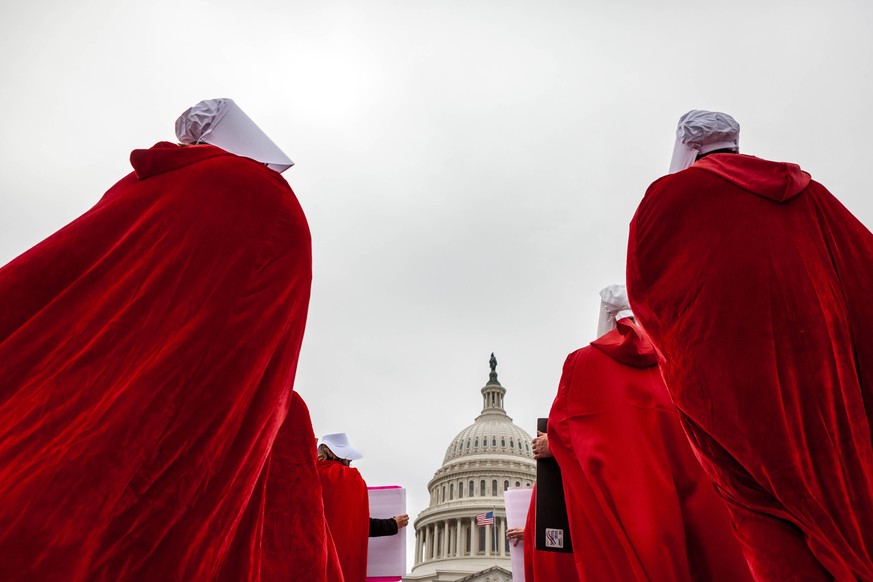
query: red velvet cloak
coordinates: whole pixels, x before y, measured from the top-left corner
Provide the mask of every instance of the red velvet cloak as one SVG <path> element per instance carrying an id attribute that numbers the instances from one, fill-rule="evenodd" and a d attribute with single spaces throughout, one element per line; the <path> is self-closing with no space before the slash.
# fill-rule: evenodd
<path id="1" fill-rule="evenodd" d="M 678 582 L 696 580 L 735 582 L 752 579 L 736 539 L 732 535 L 728 513 L 692 452 L 658 370 L 655 350 L 640 328 L 630 319 L 621 319 L 614 330 L 568 356 L 548 423 L 549 446 L 561 469 L 579 580 L 602 581 L 606 580 Z"/>
<path id="2" fill-rule="evenodd" d="M 184 147 L 164 143 L 130 154 L 134 171 L 111 188 L 90 211 L 0 269 L 0 505 L 0 571 L 4 580 L 78 581 L 159 580 L 326 580 L 328 549 L 313 451 L 315 442 L 306 408 L 292 388 L 307 313 L 311 278 L 310 235 L 303 212 L 283 177 L 262 165 L 206 145 Z M 309 520 L 305 537 L 293 525 L 292 516 Z"/>
<path id="3" fill-rule="evenodd" d="M 682 172 L 662 178 L 650 186 L 630 226 L 627 283 L 633 310 L 663 356 L 662 371 L 696 453 L 727 503 L 755 577 L 762 580 L 812 579 L 873 580 L 873 454 L 869 419 L 873 410 L 873 271 L 873 235 L 826 190 L 794 164 L 772 162 L 744 155 L 714 153 Z"/>
<path id="4" fill-rule="evenodd" d="M 536 485 L 535 483 L 525 524 L 523 541 L 525 582 L 574 582 L 579 581 L 573 555 L 569 553 L 536 550 Z"/>
<path id="5" fill-rule="evenodd" d="M 318 474 L 320 478 L 324 503 L 324 512 L 342 569 L 345 582 L 362 582 L 366 581 L 369 526 L 369 498 L 366 485 L 358 470 L 333 460 L 320 460 L 317 464 Z"/>

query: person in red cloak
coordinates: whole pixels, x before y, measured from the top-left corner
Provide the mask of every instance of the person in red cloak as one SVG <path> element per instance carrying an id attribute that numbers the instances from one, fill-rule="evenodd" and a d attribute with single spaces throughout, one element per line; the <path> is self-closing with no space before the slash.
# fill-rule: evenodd
<path id="1" fill-rule="evenodd" d="M 4 581 L 229 580 L 335 580 L 315 463 L 314 436 L 305 404 L 292 389 L 307 312 L 311 279 L 310 233 L 300 205 L 279 172 L 292 164 L 231 100 L 210 100 L 186 111 L 176 124 L 183 146 L 165 142 L 131 153 L 132 172 L 111 188 L 91 210 L 0 269 L 0 532 L 0 572 Z"/>
<path id="2" fill-rule="evenodd" d="M 334 433 L 323 436 L 318 449 L 317 471 L 321 483 L 325 514 L 331 539 L 338 555 L 344 582 L 365 582 L 367 575 L 368 538 L 394 535 L 408 524 L 408 515 L 395 516 L 391 518 L 370 518 L 368 489 L 359 471 L 350 466 L 351 461 L 363 458 L 362 454 L 350 444 L 346 433 Z"/>
<path id="3" fill-rule="evenodd" d="M 727 503 L 749 564 L 757 580 L 873 580 L 873 451 L 870 422 L 873 405 L 873 307 L 870 268 L 873 263 L 873 235 L 820 184 L 794 164 L 769 161 L 738 153 L 739 126 L 729 115 L 693 110 L 680 119 L 673 172 L 651 184 L 631 223 L 628 253 L 628 287 L 634 311 L 662 355 L 661 369 L 694 450 Z"/>
<path id="4" fill-rule="evenodd" d="M 584 581 L 623 580 L 678 582 L 697 580 L 736 582 L 752 580 L 738 543 L 732 534 L 728 513 L 693 454 L 660 375 L 654 347 L 631 316 L 623 286 L 614 285 L 602 290 L 602 316 L 598 339 L 568 356 L 548 421 L 548 433 L 533 439 L 535 459 L 553 455 L 560 466 L 578 578 Z"/>

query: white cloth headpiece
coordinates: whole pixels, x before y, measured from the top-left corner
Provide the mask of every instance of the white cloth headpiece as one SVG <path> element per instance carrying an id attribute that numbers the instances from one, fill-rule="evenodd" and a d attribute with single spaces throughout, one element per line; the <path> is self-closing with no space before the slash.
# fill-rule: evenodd
<path id="1" fill-rule="evenodd" d="M 730 149 L 739 150 L 739 124 L 729 114 L 700 110 L 691 110 L 681 117 L 678 124 L 675 144 L 669 173 L 674 173 L 686 169 L 694 163 L 698 155 L 721 149 Z"/>
<path id="2" fill-rule="evenodd" d="M 615 329 L 617 320 L 633 316 L 629 303 L 625 285 L 610 285 L 600 291 L 601 303 L 597 334 L 598 338 Z"/>
<path id="3" fill-rule="evenodd" d="M 230 98 L 218 99 L 204 100 L 187 110 L 176 120 L 175 127 L 177 138 L 183 144 L 208 143 L 228 152 L 260 162 L 280 173 L 295 164 Z"/>
<path id="4" fill-rule="evenodd" d="M 346 433 L 335 433 L 322 436 L 320 444 L 326 445 L 339 459 L 354 460 L 363 458 L 363 454 L 353 447 L 350 444 Z"/>

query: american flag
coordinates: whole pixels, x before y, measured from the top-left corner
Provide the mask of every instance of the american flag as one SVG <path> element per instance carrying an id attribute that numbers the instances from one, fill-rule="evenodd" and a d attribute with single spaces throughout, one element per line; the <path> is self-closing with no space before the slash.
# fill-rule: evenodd
<path id="1" fill-rule="evenodd" d="M 477 522 L 477 526 L 481 526 L 492 525 L 494 524 L 494 514 L 492 510 L 490 512 L 478 514 L 476 516 Z"/>

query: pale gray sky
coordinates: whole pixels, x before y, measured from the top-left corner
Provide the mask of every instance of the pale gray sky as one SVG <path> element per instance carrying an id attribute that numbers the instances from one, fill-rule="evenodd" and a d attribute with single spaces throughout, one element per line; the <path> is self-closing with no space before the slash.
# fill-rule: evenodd
<path id="1" fill-rule="evenodd" d="M 529 433 L 550 407 L 566 354 L 590 341 L 595 333 L 599 288 L 623 280 L 628 221 L 649 183 L 666 172 L 676 120 L 691 107 L 731 112 L 742 125 L 741 146 L 746 153 L 799 163 L 833 191 L 867 226 L 873 224 L 867 164 L 871 156 L 872 115 L 873 7 L 863 1 L 692 2 L 466 1 L 154 1 L 144 2 L 39 0 L 0 8 L 0 107 L 6 116 L 0 154 L 0 264 L 5 263 L 85 211 L 129 169 L 129 151 L 173 138 L 173 122 L 181 111 L 203 98 L 232 97 L 298 164 L 285 174 L 307 213 L 313 235 L 314 275 L 312 302 L 296 387 L 309 404 L 316 433 L 346 431 L 367 457 L 356 464 L 370 485 L 402 484 L 408 488 L 409 514 L 414 517 L 427 505 L 427 485 L 453 436 L 477 416 L 490 353 L 496 352 L 509 415 Z"/>

